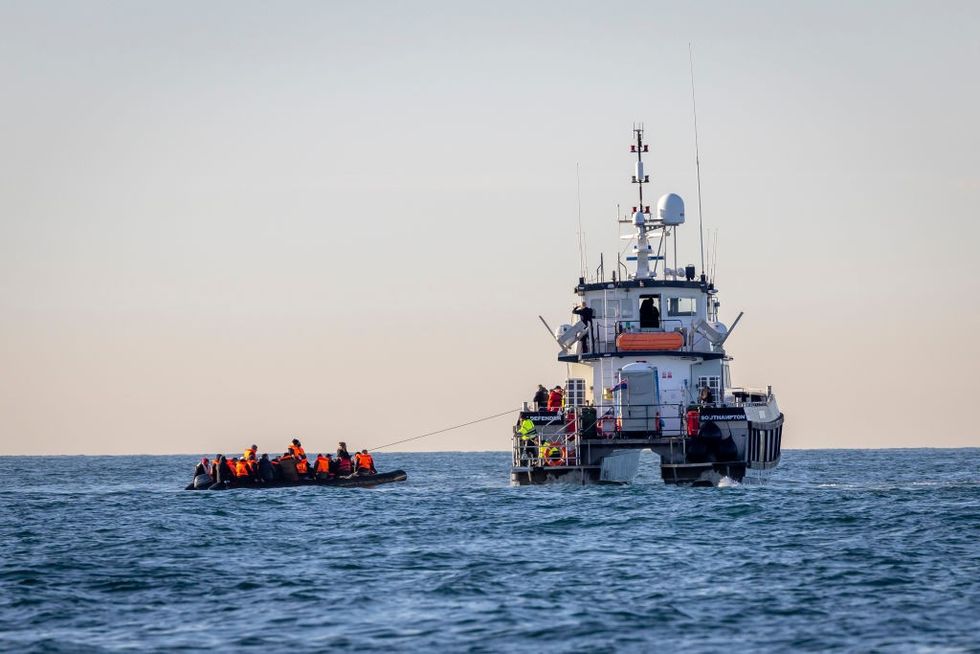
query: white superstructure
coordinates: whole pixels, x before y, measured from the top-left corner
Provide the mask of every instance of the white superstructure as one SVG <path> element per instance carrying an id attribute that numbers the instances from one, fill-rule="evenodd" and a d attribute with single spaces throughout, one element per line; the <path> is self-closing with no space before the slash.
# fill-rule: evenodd
<path id="1" fill-rule="evenodd" d="M 768 468 L 778 464 L 783 417 L 771 392 L 752 392 L 732 387 L 726 343 L 742 314 L 730 328 L 718 319 L 719 297 L 712 281 L 693 265 L 679 265 L 676 252 L 677 230 L 686 223 L 684 201 L 672 192 L 658 198 L 655 213 L 644 202 L 644 187 L 650 180 L 644 166 L 643 127 L 634 127 L 635 172 L 631 181 L 638 186 L 638 204 L 620 221 L 634 230 L 623 237 L 632 242 L 633 255 L 618 263 L 607 279 L 603 265 L 592 280 L 580 278 L 574 290 L 584 307 L 576 311 L 577 322 L 561 325 L 555 332 L 561 350 L 557 359 L 570 365 L 565 400 L 560 410 L 526 410 L 515 428 L 514 482 L 536 483 L 575 472 L 582 479 L 608 480 L 612 460 L 623 471 L 636 468 L 623 463 L 625 450 L 651 449 L 660 454 L 663 478 L 667 481 L 702 483 L 721 475 L 740 479 L 747 468 Z M 528 437 L 529 421 L 536 426 L 533 437 Z"/>

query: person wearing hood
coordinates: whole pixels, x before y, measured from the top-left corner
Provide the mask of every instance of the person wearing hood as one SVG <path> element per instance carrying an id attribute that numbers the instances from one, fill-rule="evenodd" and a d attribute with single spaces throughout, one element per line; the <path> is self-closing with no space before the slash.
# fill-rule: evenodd
<path id="1" fill-rule="evenodd" d="M 270 483 L 274 481 L 275 475 L 273 466 L 266 453 L 263 453 L 258 462 L 258 476 L 261 481 L 265 483 Z"/>

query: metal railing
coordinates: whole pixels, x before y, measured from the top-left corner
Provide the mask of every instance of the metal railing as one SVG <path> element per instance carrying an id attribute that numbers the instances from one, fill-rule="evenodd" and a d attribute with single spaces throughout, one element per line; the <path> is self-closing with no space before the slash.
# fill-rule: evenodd
<path id="1" fill-rule="evenodd" d="M 655 438 L 669 441 L 672 449 L 676 440 L 682 441 L 687 437 L 686 410 L 689 404 L 664 403 L 655 405 L 609 405 L 570 407 L 557 412 L 552 417 L 545 411 L 521 412 L 514 430 L 514 442 L 511 461 L 515 467 L 581 466 L 589 462 L 592 444 L 608 443 L 613 444 L 618 440 L 630 440 Z M 522 435 L 519 430 L 523 420 L 538 418 L 533 434 Z M 540 422 L 545 416 L 549 418 L 546 422 Z"/>
<path id="2" fill-rule="evenodd" d="M 692 344 L 694 339 L 690 338 L 688 328 L 682 320 L 668 318 L 659 320 L 659 326 L 655 328 L 639 327 L 639 319 L 625 320 L 596 318 L 592 322 L 589 330 L 581 342 L 588 341 L 587 349 L 580 353 L 606 354 L 621 352 L 616 344 L 616 339 L 620 334 L 641 333 L 681 333 L 685 342 L 677 351 L 692 351 Z"/>

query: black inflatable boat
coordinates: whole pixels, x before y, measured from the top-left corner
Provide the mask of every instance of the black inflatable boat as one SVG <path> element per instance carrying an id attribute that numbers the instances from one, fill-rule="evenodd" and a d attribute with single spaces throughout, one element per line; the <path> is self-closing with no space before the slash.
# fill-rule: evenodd
<path id="1" fill-rule="evenodd" d="M 235 482 L 213 483 L 209 475 L 199 475 L 184 490 L 213 490 L 244 489 L 262 489 L 292 487 L 371 487 L 389 483 L 405 481 L 408 475 L 402 470 L 388 472 L 371 475 L 356 475 L 348 477 L 336 477 L 328 480 L 310 479 L 302 479 L 295 481 L 289 481 L 285 480 L 261 483 L 257 482 Z"/>

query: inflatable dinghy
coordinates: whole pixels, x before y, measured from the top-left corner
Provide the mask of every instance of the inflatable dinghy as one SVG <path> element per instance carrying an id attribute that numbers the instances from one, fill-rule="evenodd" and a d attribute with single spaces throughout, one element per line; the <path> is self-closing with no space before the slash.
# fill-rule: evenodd
<path id="1" fill-rule="evenodd" d="M 213 483 L 209 475 L 198 475 L 191 484 L 187 486 L 184 490 L 208 490 L 249 489 L 261 489 L 291 487 L 317 487 L 321 486 L 336 487 L 371 487 L 383 484 L 403 481 L 407 480 L 407 475 L 402 469 L 390 472 L 371 475 L 355 475 L 347 477 L 335 477 L 327 480 L 315 479 L 302 479 L 295 481 L 284 480 L 269 482 L 233 482 Z"/>

